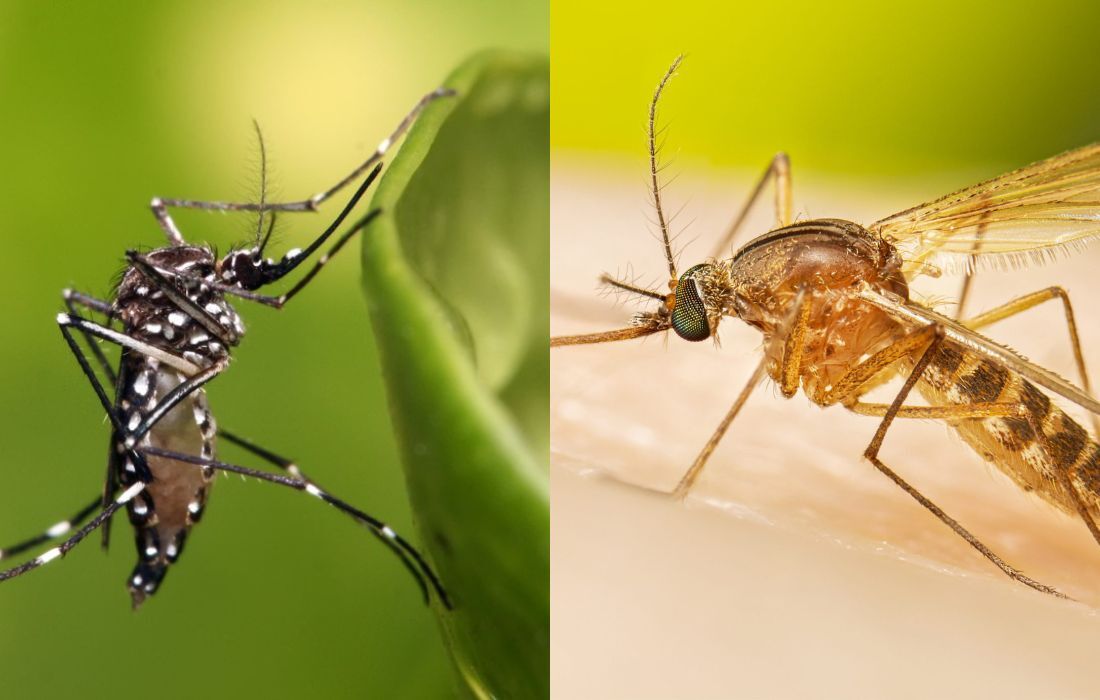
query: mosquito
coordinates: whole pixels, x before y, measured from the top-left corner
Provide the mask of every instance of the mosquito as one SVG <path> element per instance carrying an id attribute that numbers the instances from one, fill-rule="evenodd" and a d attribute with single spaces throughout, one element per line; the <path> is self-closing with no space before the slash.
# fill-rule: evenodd
<path id="1" fill-rule="evenodd" d="M 896 417 L 946 421 L 975 451 L 1025 489 L 1082 521 L 1100 544 L 1100 442 L 1057 406 L 1048 393 L 1088 410 L 1096 435 L 1100 404 L 1092 397 L 1072 306 L 1064 288 L 1055 286 L 1019 296 L 985 313 L 965 318 L 961 312 L 975 271 L 985 264 L 1010 269 L 1078 250 L 1100 235 L 1100 143 L 1076 149 L 953 193 L 865 226 L 841 219 L 792 220 L 790 162 L 784 153 L 775 156 L 710 257 L 678 274 L 661 197 L 655 123 L 661 95 L 683 60 L 675 60 L 656 87 L 648 112 L 649 181 L 669 274 L 668 293 L 602 275 L 601 282 L 613 289 L 651 299 L 657 308 L 636 314 L 630 327 L 593 334 L 551 337 L 550 347 L 623 341 L 669 331 L 691 343 L 717 337 L 718 325 L 725 316 L 739 319 L 763 333 L 763 355 L 750 378 L 675 489 L 676 497 L 685 497 L 755 387 L 767 376 L 788 399 L 800 390 L 818 406 L 841 405 L 857 414 L 881 419 L 863 457 L 1012 579 L 1039 591 L 1061 597 L 1061 591 L 1024 576 L 881 460 L 878 453 Z M 1081 384 L 1080 388 L 977 331 L 1054 299 L 1062 305 Z M 965 273 L 955 319 L 910 298 L 910 282 L 923 275 L 937 276 L 945 270 Z M 774 183 L 775 228 L 748 241 L 730 255 L 737 232 L 769 183 Z M 863 401 L 867 392 L 897 377 L 904 381 L 890 404 Z M 915 389 L 928 405 L 912 405 L 908 400 Z"/>
<path id="2" fill-rule="evenodd" d="M 63 556 L 99 527 L 107 548 L 111 516 L 125 507 L 134 531 L 138 560 L 127 582 L 135 609 L 158 590 L 171 565 L 178 561 L 191 530 L 203 515 L 217 472 L 236 473 L 302 491 L 336 508 L 362 525 L 392 551 L 415 578 L 427 603 L 433 594 L 449 609 L 450 604 L 440 580 L 420 553 L 390 526 L 323 489 L 292 461 L 217 426 L 203 387 L 229 367 L 231 348 L 239 344 L 246 330 L 228 298 L 235 297 L 280 309 L 306 287 L 334 254 L 381 213 L 375 208 L 349 227 L 294 285 L 280 295 L 263 294 L 257 291 L 286 277 L 319 250 L 344 223 L 381 171 L 383 156 L 429 104 L 454 92 L 440 87 L 424 96 L 365 161 L 332 187 L 298 202 L 266 203 L 266 152 L 257 127 L 261 156 L 261 194 L 259 204 L 153 198 L 150 207 L 169 244 L 145 253 L 127 250 L 127 265 L 111 301 L 70 290 L 62 292 L 66 311 L 56 317 L 62 335 L 105 410 L 113 431 L 103 492 L 68 519 L 55 524 L 37 536 L 0 551 L 0 560 L 69 535 L 63 542 L 18 566 L 0 572 L 0 581 L 12 579 Z M 218 258 L 210 246 L 188 244 L 170 215 L 169 208 L 258 212 L 255 241 Z M 336 218 L 304 249 L 291 249 L 278 261 L 263 257 L 274 226 L 275 212 L 310 212 L 359 178 L 363 179 Z M 219 437 L 286 472 L 278 474 L 218 461 L 215 447 Z M 101 340 L 121 347 L 117 372 L 99 344 Z M 89 312 L 104 316 L 103 324 L 81 314 Z M 93 365 L 108 379 L 102 382 Z M 265 232 L 264 214 L 270 214 Z"/>

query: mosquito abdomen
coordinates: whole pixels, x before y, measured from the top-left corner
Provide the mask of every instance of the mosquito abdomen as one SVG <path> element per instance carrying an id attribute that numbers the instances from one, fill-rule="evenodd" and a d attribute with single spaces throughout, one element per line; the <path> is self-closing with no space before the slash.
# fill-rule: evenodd
<path id="1" fill-rule="evenodd" d="M 138 561 L 128 582 L 135 608 L 157 590 L 169 567 L 180 556 L 191 528 L 200 518 L 214 481 L 214 470 L 193 467 L 149 454 L 146 458 L 154 480 L 128 504 L 128 511 L 134 530 Z M 139 444 L 209 458 L 215 457 L 216 424 L 207 406 L 205 393 L 200 389 L 164 415 L 142 439 Z M 127 354 L 123 361 L 126 366 L 119 379 L 126 382 L 120 404 L 131 415 L 141 415 L 145 407 L 154 405 L 180 383 L 185 377 L 159 365 L 155 359 Z M 121 474 L 121 481 L 125 486 L 134 483 L 138 477 L 127 463 Z M 125 424 L 137 426 L 138 420 Z"/>
<path id="2" fill-rule="evenodd" d="M 1065 476 L 1073 475 L 1074 484 L 1093 514 L 1100 513 L 1100 446 L 1084 428 L 1052 402 L 1046 394 L 1021 376 L 997 362 L 948 342 L 939 349 L 918 385 L 920 391 L 930 403 L 942 405 L 993 402 L 1017 405 L 1023 413 L 1019 416 L 958 420 L 952 426 L 968 444 L 1027 491 L 1032 491 L 1069 514 L 1078 515 L 1075 499 L 1065 488 Z"/>

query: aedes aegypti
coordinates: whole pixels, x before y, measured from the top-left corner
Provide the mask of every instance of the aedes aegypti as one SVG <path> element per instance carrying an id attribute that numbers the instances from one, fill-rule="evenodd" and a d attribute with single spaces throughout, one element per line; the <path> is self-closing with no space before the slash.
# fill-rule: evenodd
<path id="1" fill-rule="evenodd" d="M 429 103 L 454 93 L 442 87 L 424 96 L 366 161 L 332 187 L 302 201 L 267 204 L 262 186 L 259 204 L 153 198 L 150 206 L 169 244 L 145 253 L 126 251 L 127 265 L 112 301 L 69 290 L 62 293 L 67 311 L 56 318 L 64 338 L 98 397 L 112 426 L 111 447 L 103 493 L 68 519 L 55 524 L 37 536 L 0 551 L 0 560 L 72 533 L 66 540 L 23 564 L 0 572 L 0 582 L 13 578 L 61 557 L 101 526 L 106 547 L 111 517 L 125 506 L 135 533 L 138 561 L 127 582 L 135 609 L 158 589 L 170 566 L 179 559 L 189 532 L 202 516 L 217 471 L 233 472 L 303 491 L 349 515 L 390 548 L 416 579 L 427 601 L 433 591 L 444 606 L 451 607 L 442 583 L 419 552 L 388 525 L 325 491 L 289 460 L 218 427 L 202 388 L 229 366 L 230 348 L 240 343 L 245 327 L 226 297 L 235 296 L 279 309 L 303 289 L 335 253 L 381 212 L 373 209 L 343 233 L 298 282 L 280 295 L 263 295 L 256 291 L 282 279 L 314 254 L 341 226 L 382 170 L 381 158 Z M 259 212 L 255 242 L 217 259 L 211 247 L 187 243 L 168 212 L 170 207 L 210 210 Z M 290 250 L 278 261 L 262 257 L 274 226 L 274 212 L 309 212 L 366 173 L 365 177 L 334 221 L 307 248 Z M 286 476 L 217 461 L 215 447 L 218 436 L 287 472 Z M 96 340 L 118 345 L 121 350 L 117 373 Z M 93 367 L 93 361 L 115 389 L 112 398 Z M 106 323 L 97 323 L 81 315 L 83 309 L 103 315 Z M 266 156 L 260 136 L 262 176 L 266 176 Z M 82 335 L 92 359 L 77 340 Z"/>
<path id="2" fill-rule="evenodd" d="M 878 453 L 895 418 L 944 420 L 977 452 L 1020 486 L 1081 521 L 1100 544 L 1100 441 L 1057 405 L 1048 393 L 1088 410 L 1094 429 L 1100 431 L 1100 404 L 1091 393 L 1072 307 L 1065 289 L 1055 286 L 1025 294 L 972 318 L 961 314 L 973 272 L 982 264 L 1013 268 L 1054 258 L 1056 252 L 1074 252 L 1100 236 L 1100 144 L 1082 147 L 941 197 L 865 226 L 841 219 L 792 220 L 790 164 L 783 153 L 775 157 L 711 257 L 679 273 L 661 200 L 656 121 L 659 98 L 681 62 L 679 57 L 663 76 L 650 102 L 648 128 L 650 183 L 669 276 L 668 293 L 604 275 L 601 281 L 609 287 L 652 300 L 654 309 L 636 314 L 631 326 L 619 330 L 550 338 L 551 347 L 623 341 L 669 331 L 692 343 L 716 338 L 720 320 L 735 317 L 762 332 L 764 353 L 741 392 L 675 488 L 676 496 L 686 495 L 753 390 L 768 376 L 788 399 L 800 390 L 819 407 L 840 405 L 857 414 L 881 419 L 863 457 L 1009 577 L 1045 594 L 1064 595 L 1015 569 L 881 460 Z M 1055 299 L 1061 303 L 1081 383 L 1080 388 L 977 331 Z M 953 319 L 910 297 L 910 283 L 922 275 L 939 276 L 943 266 L 966 273 Z M 735 236 L 769 180 L 775 184 L 775 227 L 732 249 Z M 866 393 L 896 377 L 903 383 L 890 403 L 868 403 Z M 909 403 L 914 390 L 928 405 Z"/>

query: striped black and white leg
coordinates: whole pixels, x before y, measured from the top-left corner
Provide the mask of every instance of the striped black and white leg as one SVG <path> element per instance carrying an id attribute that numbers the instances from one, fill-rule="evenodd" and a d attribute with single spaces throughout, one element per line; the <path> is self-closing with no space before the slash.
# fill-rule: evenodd
<path id="1" fill-rule="evenodd" d="M 404 542 L 392 529 L 384 525 L 381 529 L 349 513 L 350 517 L 357 522 L 366 526 L 369 531 L 399 556 L 406 567 L 418 582 L 424 594 L 429 594 L 424 580 L 434 579 L 434 574 L 417 553 L 411 554 L 399 543 Z M 306 483 L 313 486 L 316 491 L 328 493 L 318 483 L 303 473 L 294 461 L 276 454 L 244 438 L 219 428 L 218 435 L 228 441 L 259 457 L 265 461 L 285 471 L 293 477 Z M 441 599 L 446 601 L 446 597 L 436 581 L 431 584 L 439 590 Z"/>
<path id="2" fill-rule="evenodd" d="M 64 303 L 70 315 L 78 316 L 78 307 L 95 311 L 105 316 L 109 323 L 114 317 L 114 311 L 110 302 L 67 288 L 62 291 Z M 85 343 L 104 374 L 108 385 L 116 385 L 117 375 L 94 336 L 84 330 L 80 330 Z M 100 501 L 101 507 L 107 507 L 119 487 L 115 470 L 115 459 L 113 454 L 108 457 Z M 112 524 L 108 521 L 101 529 L 102 536 L 101 543 L 104 550 L 108 549 Z"/>
<path id="3" fill-rule="evenodd" d="M 78 307 L 92 310 L 102 314 L 109 320 L 113 317 L 113 311 L 109 302 L 91 296 L 71 289 L 66 288 L 62 291 L 63 301 L 70 315 L 79 316 Z M 94 337 L 87 333 L 82 331 L 85 341 L 100 367 L 104 372 L 109 384 L 114 384 L 115 374 L 113 369 L 99 345 L 94 342 Z"/>
<path id="4" fill-rule="evenodd" d="M 144 355 L 155 359 L 162 363 L 179 371 L 189 377 L 198 374 L 202 368 L 191 361 L 150 344 L 143 342 L 121 332 L 93 322 L 74 314 L 60 313 L 57 317 L 57 322 L 66 338 L 72 338 L 69 329 L 74 329 L 84 334 L 93 336 L 136 351 Z"/>
<path id="5" fill-rule="evenodd" d="M 75 528 L 79 526 L 102 506 L 101 497 L 97 495 L 95 499 L 72 516 L 55 524 L 33 537 L 8 547 L 0 549 L 0 560 L 8 559 L 30 549 L 34 548 L 68 534 Z"/>
<path id="6" fill-rule="evenodd" d="M 133 449 L 150 430 L 169 412 L 181 402 L 189 397 L 196 391 L 219 375 L 228 365 L 227 360 L 215 363 L 179 384 L 158 401 L 153 409 L 140 418 L 140 414 L 134 413 L 130 423 L 126 427 L 124 444 L 127 449 Z"/>
<path id="7" fill-rule="evenodd" d="M 388 137 L 381 141 L 373 153 L 352 171 L 333 186 L 306 199 L 292 202 L 270 203 L 209 201 L 165 198 L 154 198 L 153 203 L 154 213 L 173 245 L 182 244 L 183 240 L 167 211 L 168 207 L 220 211 L 268 211 L 313 212 L 325 201 L 356 180 L 378 163 L 396 141 L 405 133 L 425 107 L 436 100 L 454 95 L 454 90 L 439 88 L 423 96 Z"/>
<path id="8" fill-rule="evenodd" d="M 145 489 L 146 484 L 139 481 L 125 490 L 112 500 L 110 504 L 105 508 L 94 518 L 59 545 L 44 552 L 34 559 L 12 568 L 0 572 L 0 582 L 14 578 L 62 557 L 69 551 L 76 546 L 92 532 L 109 520 L 115 513 Z"/>
<path id="9" fill-rule="evenodd" d="M 80 330 L 86 330 L 96 336 L 101 337 L 94 329 L 107 330 L 112 334 L 128 340 L 133 340 L 126 336 L 67 314 L 59 314 L 57 319 L 62 335 L 97 396 L 116 434 L 121 436 L 126 432 L 111 400 L 73 334 L 73 326 Z M 152 481 L 153 477 L 144 457 L 137 451 L 129 449 L 129 457 L 134 466 L 137 477 L 144 482 Z M 168 353 L 154 348 L 159 353 L 173 357 Z"/>
<path id="10" fill-rule="evenodd" d="M 446 608 L 451 609 L 450 600 L 438 577 L 417 549 L 385 523 L 325 491 L 304 476 L 292 462 L 234 436 L 230 441 L 286 469 L 292 476 L 284 476 L 228 463 L 150 446 L 142 446 L 138 448 L 143 454 L 167 458 L 206 468 L 249 476 L 271 483 L 282 485 L 309 494 L 330 505 L 368 527 L 368 529 L 398 554 L 417 579 L 427 599 L 429 585 Z"/>

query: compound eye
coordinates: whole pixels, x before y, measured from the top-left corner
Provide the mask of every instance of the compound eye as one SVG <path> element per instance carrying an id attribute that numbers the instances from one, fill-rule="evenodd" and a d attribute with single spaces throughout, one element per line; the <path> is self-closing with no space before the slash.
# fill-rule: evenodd
<path id="1" fill-rule="evenodd" d="M 705 306 L 699 294 L 697 281 L 693 278 L 694 267 L 682 276 L 676 288 L 676 299 L 671 321 L 674 330 L 683 339 L 694 342 L 702 341 L 710 337 L 711 331 Z"/>

